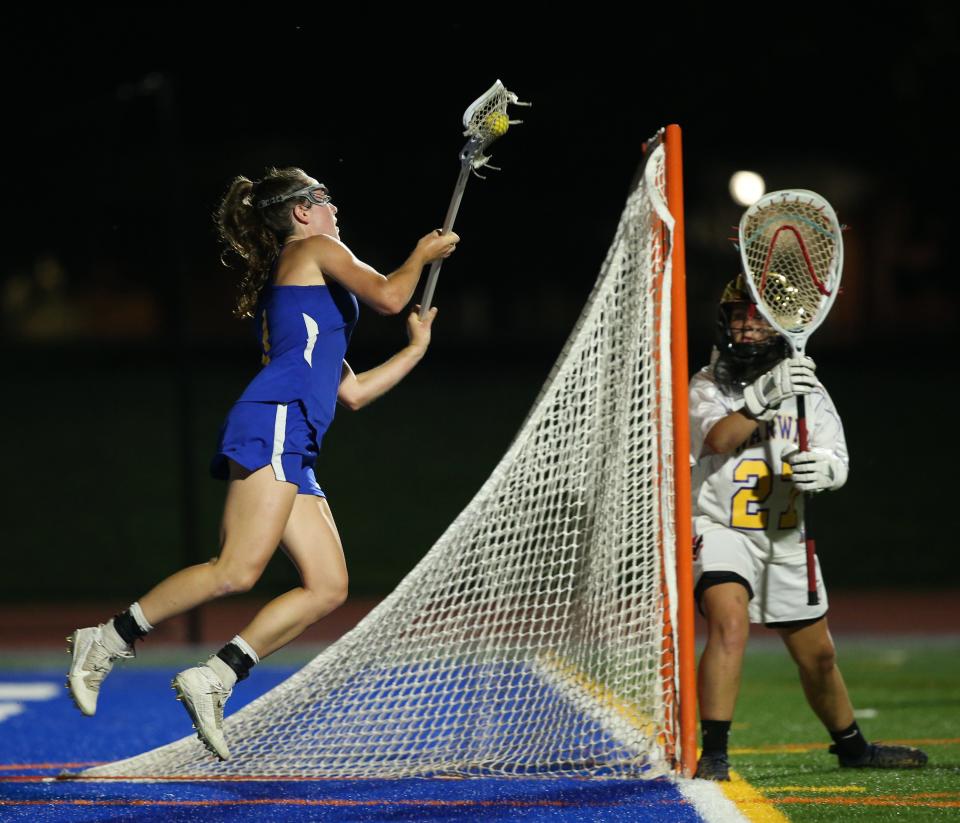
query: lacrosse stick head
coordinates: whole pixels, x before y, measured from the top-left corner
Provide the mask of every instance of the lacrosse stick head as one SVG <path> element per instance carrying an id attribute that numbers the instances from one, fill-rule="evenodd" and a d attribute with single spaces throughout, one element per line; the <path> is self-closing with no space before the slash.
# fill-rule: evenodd
<path id="1" fill-rule="evenodd" d="M 523 122 L 518 120 L 510 120 L 507 108 L 509 104 L 522 105 L 530 105 L 518 101 L 517 96 L 505 88 L 501 81 L 497 80 L 490 89 L 469 105 L 463 114 L 464 135 L 470 138 L 462 156 L 465 162 L 469 162 L 474 169 L 487 165 L 490 159 L 484 152 L 491 143 L 505 134 L 510 126 Z"/>
<path id="2" fill-rule="evenodd" d="M 795 189 L 769 193 L 752 205 L 742 217 L 739 228 L 739 245 L 745 280 L 758 311 L 787 341 L 794 352 L 802 354 L 807 338 L 824 320 L 838 292 L 843 264 L 843 248 L 840 224 L 833 209 L 824 198 L 812 191 Z"/>

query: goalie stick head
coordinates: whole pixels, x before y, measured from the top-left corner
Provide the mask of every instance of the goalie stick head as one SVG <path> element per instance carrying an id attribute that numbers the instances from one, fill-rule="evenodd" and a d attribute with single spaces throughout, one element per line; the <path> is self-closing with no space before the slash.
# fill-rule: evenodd
<path id="1" fill-rule="evenodd" d="M 789 352 L 787 341 L 771 327 L 759 312 L 753 301 L 744 277 L 742 273 L 727 283 L 720 301 L 715 330 L 715 344 L 719 355 L 714 365 L 714 375 L 718 383 L 727 391 L 741 389 L 788 356 Z"/>
<path id="2" fill-rule="evenodd" d="M 803 188 L 768 193 L 744 212 L 739 228 L 739 247 L 746 285 L 758 309 L 772 326 L 787 339 L 792 351 L 802 354 L 807 338 L 822 323 L 838 293 L 843 265 L 843 244 L 840 224 L 832 207 L 821 195 Z"/>

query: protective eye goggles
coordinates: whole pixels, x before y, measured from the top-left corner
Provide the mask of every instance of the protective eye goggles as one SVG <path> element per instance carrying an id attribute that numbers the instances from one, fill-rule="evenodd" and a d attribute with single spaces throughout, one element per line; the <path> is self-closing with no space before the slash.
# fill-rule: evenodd
<path id="1" fill-rule="evenodd" d="M 303 197 L 313 204 L 322 206 L 331 203 L 331 197 L 326 187 L 322 184 L 317 184 L 308 186 L 290 193 L 260 200 L 256 204 L 256 208 L 262 208 L 291 199 L 299 197 Z"/>

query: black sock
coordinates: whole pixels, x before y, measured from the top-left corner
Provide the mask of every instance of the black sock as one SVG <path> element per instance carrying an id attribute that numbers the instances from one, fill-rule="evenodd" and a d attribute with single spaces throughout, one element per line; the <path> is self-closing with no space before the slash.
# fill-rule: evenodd
<path id="1" fill-rule="evenodd" d="M 251 658 L 236 645 L 232 641 L 218 651 L 216 656 L 222 660 L 235 672 L 238 682 L 248 677 L 250 669 L 255 665 L 254 660 Z"/>
<path id="2" fill-rule="evenodd" d="M 728 739 L 731 721 L 701 720 L 702 738 L 702 749 L 704 754 L 727 754 Z"/>
<path id="3" fill-rule="evenodd" d="M 139 625 L 136 620 L 131 614 L 129 609 L 128 609 L 114 616 L 113 621 L 114 628 L 119 636 L 128 644 L 132 646 L 135 640 L 143 639 L 147 633 Z"/>
<path id="4" fill-rule="evenodd" d="M 868 744 L 855 720 L 850 726 L 842 730 L 834 732 L 830 732 L 830 735 L 836 745 L 838 755 L 848 758 L 857 758 L 864 754 L 867 748 Z"/>

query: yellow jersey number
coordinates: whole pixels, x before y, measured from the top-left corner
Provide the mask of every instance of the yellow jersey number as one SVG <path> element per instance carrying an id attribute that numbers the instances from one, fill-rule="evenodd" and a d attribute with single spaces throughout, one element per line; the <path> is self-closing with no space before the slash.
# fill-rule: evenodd
<path id="1" fill-rule="evenodd" d="M 732 528 L 748 530 L 765 530 L 769 522 L 770 510 L 761 505 L 772 492 L 772 471 L 770 465 L 764 459 L 745 459 L 740 461 L 734 469 L 733 478 L 735 483 L 745 485 L 733 495 L 730 524 Z M 791 491 L 788 507 L 778 515 L 777 528 L 783 530 L 797 528 L 798 518 L 795 506 L 798 493 L 794 487 Z M 782 462 L 780 478 L 787 481 L 793 473 L 788 463 Z"/>

